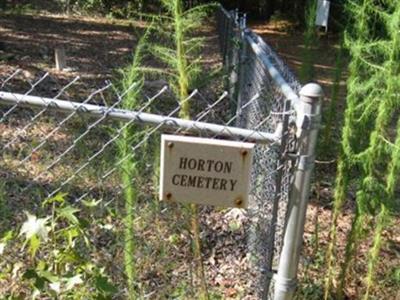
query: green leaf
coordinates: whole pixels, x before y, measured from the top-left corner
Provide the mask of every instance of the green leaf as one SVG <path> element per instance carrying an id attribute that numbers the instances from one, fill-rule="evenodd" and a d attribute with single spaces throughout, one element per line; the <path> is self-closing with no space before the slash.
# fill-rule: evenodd
<path id="1" fill-rule="evenodd" d="M 43 290 L 45 286 L 46 279 L 42 277 L 33 269 L 28 269 L 23 275 L 22 277 L 23 279 L 34 280 L 34 287 L 40 291 L 44 291 Z"/>
<path id="2" fill-rule="evenodd" d="M 40 270 L 42 271 L 38 271 L 37 274 L 41 277 L 45 279 L 50 282 L 55 283 L 53 282 L 58 282 L 59 280 L 58 276 L 55 275 L 48 271 Z"/>
<path id="3" fill-rule="evenodd" d="M 71 246 L 74 238 L 78 237 L 80 234 L 80 232 L 78 228 L 74 226 L 66 230 L 64 233 L 68 240 L 68 245 Z"/>
<path id="4" fill-rule="evenodd" d="M 91 224 L 88 220 L 84 218 L 80 218 L 79 220 L 80 228 L 86 228 L 90 226 Z"/>
<path id="5" fill-rule="evenodd" d="M 1 240 L 0 245 L 0 254 L 1 256 L 4 252 L 6 246 L 9 240 L 10 241 L 13 237 L 13 232 L 14 231 L 10 230 L 6 232 Z"/>
<path id="6" fill-rule="evenodd" d="M 40 244 L 40 239 L 35 235 L 34 235 L 30 238 L 29 243 L 29 248 L 31 256 L 34 257 L 36 253 L 39 248 Z"/>
<path id="7" fill-rule="evenodd" d="M 75 215 L 75 213 L 81 211 L 78 209 L 73 207 L 68 205 L 68 206 L 61 208 L 58 209 L 58 213 L 59 217 L 63 217 L 69 221 L 73 224 L 79 224 L 79 220 L 78 219 Z"/>
<path id="8" fill-rule="evenodd" d="M 64 264 L 71 263 L 76 263 L 82 260 L 82 259 L 77 252 L 73 250 L 68 250 L 70 251 L 64 251 L 58 255 L 57 259 L 61 262 L 59 263 L 66 263 Z"/>
<path id="9" fill-rule="evenodd" d="M 10 230 L 6 232 L 1 240 L 1 241 L 6 243 L 6 242 L 10 241 L 13 237 L 14 234 L 12 230 Z"/>
<path id="10" fill-rule="evenodd" d="M 65 201 L 65 197 L 67 196 L 67 193 L 58 193 L 57 195 L 51 198 L 46 200 L 42 203 L 42 207 L 46 206 L 48 204 L 57 203 L 61 203 L 62 205 Z"/>
<path id="11" fill-rule="evenodd" d="M 118 291 L 116 287 L 110 283 L 109 282 L 107 278 L 100 275 L 96 277 L 95 281 L 95 285 L 98 290 L 103 293 L 110 294 L 114 294 Z"/>
<path id="12" fill-rule="evenodd" d="M 36 288 L 40 291 L 43 291 L 44 290 L 46 281 L 45 278 L 38 276 L 37 276 L 34 284 L 35 288 Z"/>
<path id="13" fill-rule="evenodd" d="M 38 271 L 42 271 L 46 269 L 46 262 L 42 260 L 40 260 L 37 264 L 36 270 L 37 269 Z"/>
<path id="14" fill-rule="evenodd" d="M 100 200 L 97 201 L 93 199 L 91 200 L 82 200 L 83 205 L 90 208 L 98 206 L 98 204 L 102 201 Z"/>
<path id="15" fill-rule="evenodd" d="M 32 279 L 37 277 L 39 275 L 37 275 L 35 270 L 33 269 L 27 269 L 23 275 L 22 276 L 23 279 Z"/>

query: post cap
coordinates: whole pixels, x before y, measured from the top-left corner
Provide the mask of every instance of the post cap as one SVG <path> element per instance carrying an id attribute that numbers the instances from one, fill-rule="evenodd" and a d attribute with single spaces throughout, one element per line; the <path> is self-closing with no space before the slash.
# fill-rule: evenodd
<path id="1" fill-rule="evenodd" d="M 319 98 L 323 96 L 323 91 L 320 85 L 315 83 L 309 83 L 302 87 L 302 88 L 299 93 L 301 97 L 302 96 L 312 98 Z"/>

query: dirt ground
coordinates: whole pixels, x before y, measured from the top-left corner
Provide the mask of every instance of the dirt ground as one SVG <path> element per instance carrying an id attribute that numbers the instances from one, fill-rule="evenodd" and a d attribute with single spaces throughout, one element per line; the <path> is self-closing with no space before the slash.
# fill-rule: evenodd
<path id="1" fill-rule="evenodd" d="M 45 14 L 41 15 L 3 15 L 0 19 L 0 79 L 17 68 L 22 68 L 25 77 L 32 80 L 45 72 L 50 72 L 51 76 L 60 86 L 79 76 L 85 80 L 82 89 L 86 91 L 97 88 L 113 77 L 117 69 L 125 66 L 129 61 L 132 50 L 145 24 L 140 22 L 115 20 L 96 18 Z M 335 162 L 317 164 L 318 184 L 314 184 L 311 202 L 308 211 L 305 232 L 305 247 L 302 262 L 300 281 L 303 282 L 300 288 L 310 290 L 310 299 L 319 299 L 322 279 L 320 275 L 323 270 L 323 259 L 325 248 L 329 240 L 328 234 L 331 212 L 331 207 Z M 392 273 L 400 265 L 400 219 L 395 219 L 394 223 L 385 233 L 385 243 L 381 255 L 382 261 L 377 280 L 384 287 L 374 291 L 374 299 L 400 299 L 397 283 L 391 279 Z M 297 74 L 301 66 L 302 34 L 291 29 L 283 29 L 282 24 L 258 24 L 251 24 L 253 29 L 263 37 Z M 332 78 L 335 60 L 335 54 L 338 47 L 338 36 L 327 34 L 320 39 L 320 55 L 315 57 L 316 79 L 323 87 L 326 93 L 324 104 L 329 104 L 332 85 Z M 344 245 L 343 240 L 350 227 L 353 208 L 350 195 L 346 213 L 342 215 L 339 225 L 339 256 L 343 251 Z M 358 264 L 354 264 L 354 277 L 350 279 L 347 294 L 348 299 L 355 299 L 363 278 L 356 275 L 365 270 Z M 54 49 L 62 47 L 66 50 L 68 71 L 56 71 L 54 60 Z M 338 110 L 338 116 L 343 111 L 345 90 L 344 86 L 345 78 L 344 74 Z M 215 57 L 216 43 L 211 42 L 212 48 L 208 63 L 214 64 L 219 60 Z M 24 91 L 22 87 L 14 86 L 16 92 Z M 359 258 L 365 257 L 366 252 L 360 251 Z M 366 245 L 371 241 L 365 241 Z"/>
<path id="2" fill-rule="evenodd" d="M 34 79 L 42 72 L 50 72 L 52 76 L 66 82 L 79 75 L 88 86 L 99 87 L 104 81 L 111 78 L 116 69 L 125 66 L 128 62 L 136 39 L 135 30 L 140 32 L 142 25 L 137 23 L 118 21 L 117 25 L 115 21 L 106 19 L 55 15 L 5 15 L 0 19 L 1 53 L 0 73 L 5 74 L 17 68 L 23 69 L 27 78 Z M 56 48 L 64 48 L 66 53 L 68 71 L 57 71 L 55 67 L 54 52 Z"/>

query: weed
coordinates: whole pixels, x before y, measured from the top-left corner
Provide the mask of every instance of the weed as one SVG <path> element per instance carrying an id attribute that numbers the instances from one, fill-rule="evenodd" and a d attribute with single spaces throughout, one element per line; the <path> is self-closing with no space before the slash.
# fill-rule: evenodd
<path id="1" fill-rule="evenodd" d="M 394 135 L 390 134 L 399 104 L 396 95 L 400 88 L 397 78 L 400 39 L 399 32 L 400 6 L 389 1 L 383 6 L 378 6 L 371 0 L 355 1 L 347 5 L 351 21 L 347 26 L 346 35 L 346 45 L 351 57 L 349 72 L 347 104 L 345 119 L 342 135 L 342 147 L 338 167 L 338 172 L 336 182 L 333 218 L 331 230 L 331 240 L 329 245 L 327 258 L 328 264 L 325 286 L 325 300 L 329 297 L 334 271 L 337 220 L 345 201 L 347 192 L 350 184 L 354 184 L 357 191 L 356 196 L 356 210 L 351 229 L 347 238 L 344 261 L 341 267 L 339 284 L 336 293 L 337 299 L 343 299 L 348 271 L 355 255 L 362 236 L 367 233 L 372 235 L 373 241 L 367 263 L 368 269 L 365 281 L 365 297 L 370 297 L 370 293 L 373 283 L 373 278 L 381 245 L 381 238 L 382 232 L 390 216 L 394 201 L 394 182 L 398 180 L 399 172 L 398 161 L 399 155 L 395 145 L 399 142 L 398 127 L 393 144 Z M 371 233 L 365 225 L 367 219 L 375 219 L 375 228 Z M 357 168 L 357 181 L 350 178 Z M 360 138 L 366 136 L 370 138 Z"/>
<path id="2" fill-rule="evenodd" d="M 120 173 L 125 203 L 125 213 L 124 224 L 125 228 L 124 237 L 124 261 L 125 271 L 127 278 L 128 294 L 129 299 L 136 299 L 137 295 L 136 286 L 137 277 L 135 265 L 135 234 L 134 230 L 135 208 L 138 195 L 138 191 L 135 185 L 135 178 L 138 178 L 143 165 L 135 156 L 131 154 L 131 146 L 138 143 L 141 135 L 140 131 L 137 131 L 137 126 L 132 125 L 123 129 L 117 143 L 119 155 L 119 160 L 124 160 L 120 167 Z M 128 91 L 121 106 L 126 109 L 134 109 L 139 106 L 141 102 L 140 98 L 144 80 L 144 76 L 140 69 L 145 50 L 147 46 L 149 29 L 140 40 L 133 55 L 132 64 L 120 72 L 122 73 L 121 87 L 122 91 Z M 132 89 L 132 85 L 139 84 Z"/>
<path id="3" fill-rule="evenodd" d="M 153 54 L 170 67 L 170 83 L 181 104 L 179 116 L 184 119 L 190 119 L 190 102 L 188 101 L 189 91 L 197 79 L 200 72 L 200 62 L 201 58 L 199 52 L 202 46 L 203 39 L 192 36 L 193 31 L 198 28 L 206 15 L 208 6 L 197 6 L 188 10 L 184 11 L 182 0 L 163 0 L 162 3 L 170 16 L 161 18 L 164 27 L 171 29 L 167 33 L 167 38 L 172 35 L 173 43 L 170 47 L 158 45 L 152 47 Z M 193 250 L 197 268 L 197 275 L 201 283 L 200 299 L 209 299 L 205 278 L 204 267 L 202 262 L 198 215 L 198 210 L 197 205 L 193 204 L 188 210 L 191 216 L 191 225 L 193 237 Z"/>
<path id="4" fill-rule="evenodd" d="M 41 217 L 26 212 L 27 220 L 22 224 L 19 235 L 11 231 L 2 238 L 2 252 L 11 251 L 10 247 L 21 244 L 21 259 L 29 255 L 28 262 L 22 268 L 19 279 L 21 285 L 25 285 L 31 292 L 32 297 L 51 298 L 96 299 L 110 297 L 117 292 L 116 288 L 110 281 L 102 268 L 98 268 L 88 255 L 92 246 L 88 234 L 88 226 L 92 221 L 77 214 L 81 211 L 67 203 L 64 199 L 65 195 L 59 195 L 43 202 L 42 207 L 52 207 L 52 214 Z M 7 295 L 12 299 L 19 298 L 18 294 Z"/>

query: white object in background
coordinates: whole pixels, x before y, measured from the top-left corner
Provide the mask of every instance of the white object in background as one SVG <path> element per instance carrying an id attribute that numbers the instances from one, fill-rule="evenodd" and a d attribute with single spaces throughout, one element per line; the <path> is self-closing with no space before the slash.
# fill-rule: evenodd
<path id="1" fill-rule="evenodd" d="M 326 32 L 328 29 L 328 22 L 330 6 L 330 1 L 324 0 L 318 0 L 317 8 L 316 21 L 315 20 L 316 25 L 324 27 L 325 27 Z"/>
<path id="2" fill-rule="evenodd" d="M 66 62 L 66 58 L 65 49 L 62 47 L 57 47 L 59 48 L 55 48 L 55 59 L 56 69 L 59 71 L 63 71 L 66 67 L 67 63 Z"/>

